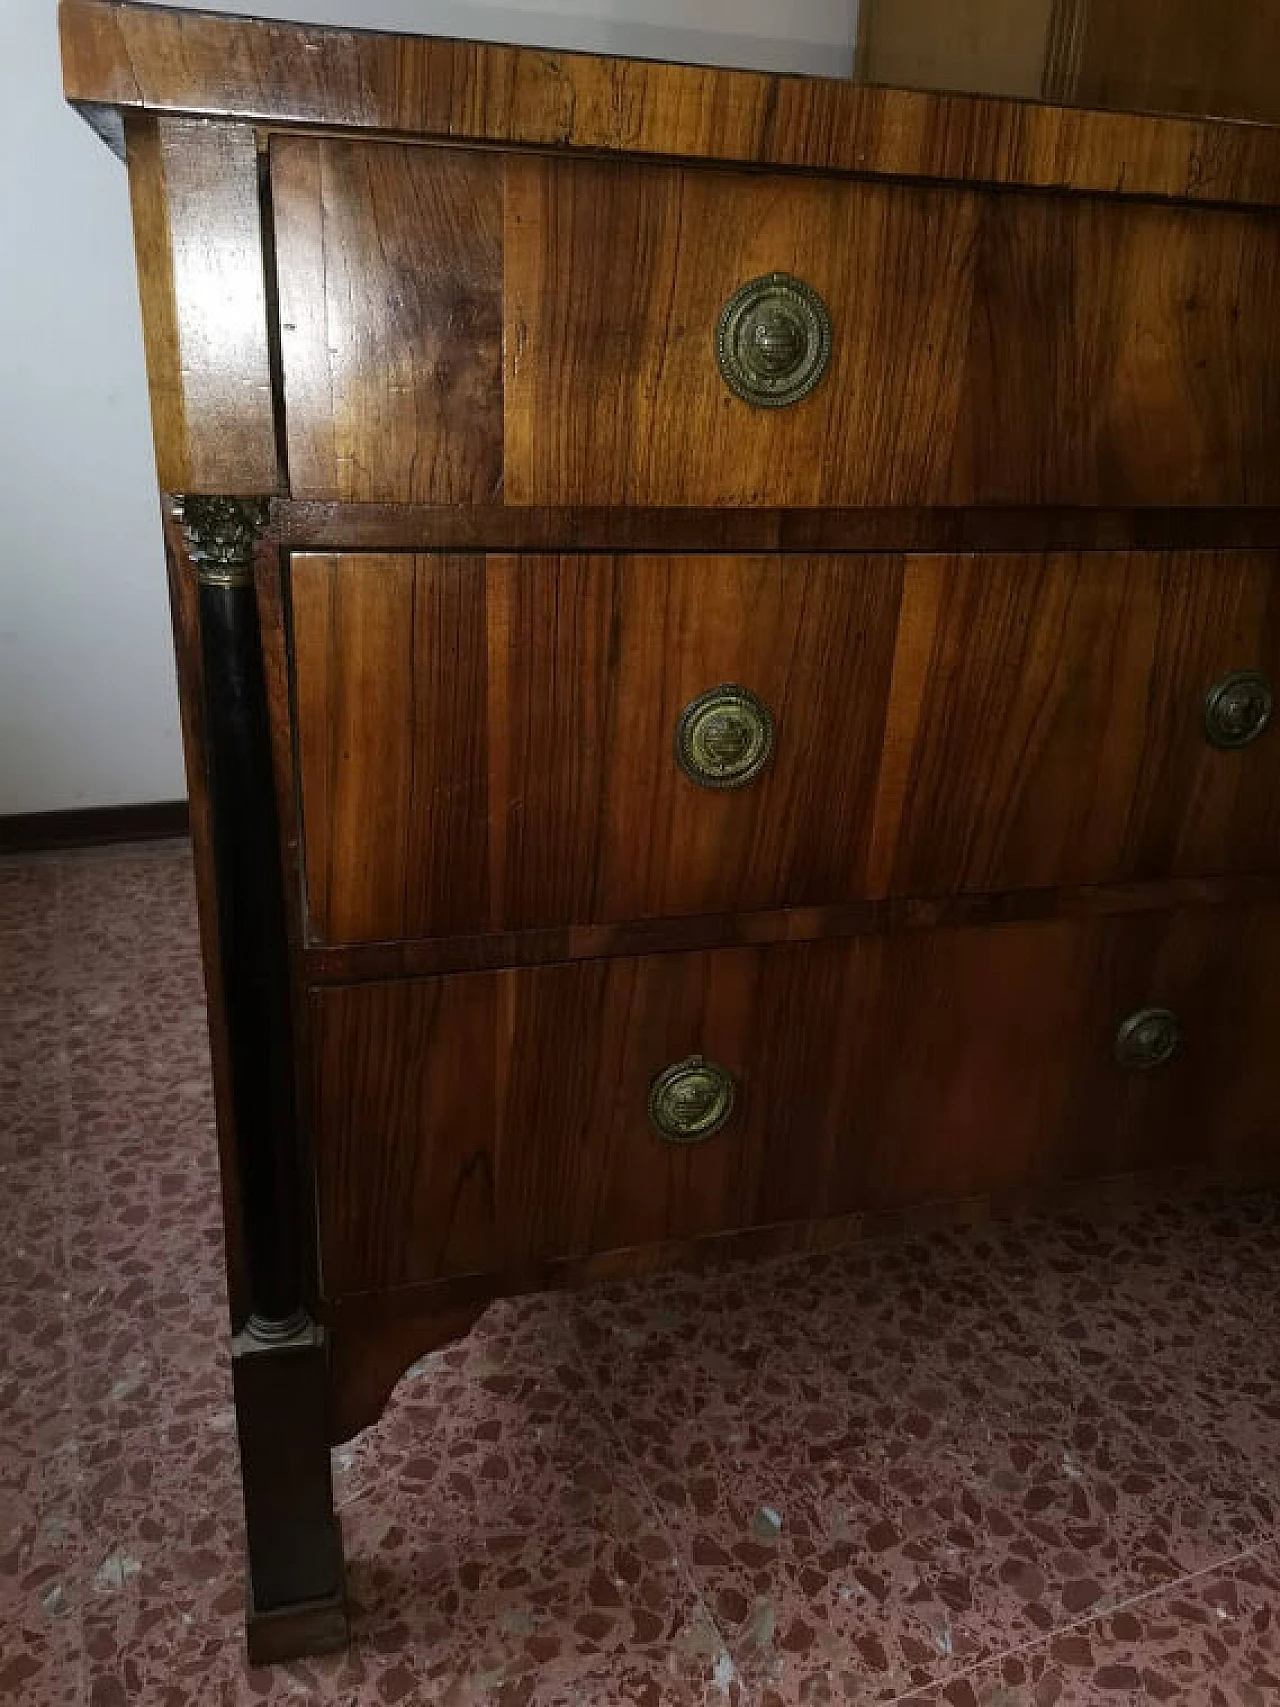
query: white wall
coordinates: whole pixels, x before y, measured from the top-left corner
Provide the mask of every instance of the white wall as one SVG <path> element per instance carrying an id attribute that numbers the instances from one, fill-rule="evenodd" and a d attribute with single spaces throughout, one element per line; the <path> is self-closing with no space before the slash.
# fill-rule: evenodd
<path id="1" fill-rule="evenodd" d="M 184 791 L 133 265 L 127 189 L 122 166 L 62 102 L 53 0 L 0 0 L 4 50 L 0 63 L 0 814 L 182 796 Z"/>
<path id="2" fill-rule="evenodd" d="M 0 814 L 179 798 L 184 787 L 124 168 L 62 101 L 54 0 L 0 0 L 0 584 Z M 203 0 L 212 9 L 654 56 L 834 74 L 850 72 L 857 0 L 791 0 L 787 8 L 753 0 L 450 0 Z"/>

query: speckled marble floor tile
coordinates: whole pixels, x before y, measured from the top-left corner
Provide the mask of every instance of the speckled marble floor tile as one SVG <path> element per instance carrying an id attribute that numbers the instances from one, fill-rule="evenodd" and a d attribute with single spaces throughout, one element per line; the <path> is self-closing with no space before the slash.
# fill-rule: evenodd
<path id="1" fill-rule="evenodd" d="M 57 972 L 57 871 L 51 862 L 17 865 L 0 861 L 0 1111 L 0 1171 L 10 1162 L 46 1163 L 58 1144 L 57 1121 L 66 1050 L 63 991 Z"/>
<path id="2" fill-rule="evenodd" d="M 688 1351 L 662 1340 L 602 1357 L 598 1377 L 617 1426 L 643 1468 L 668 1528 L 689 1558 L 744 1678 L 788 1700 L 827 1688 L 887 1700 L 933 1671 L 979 1660 L 1232 1555 L 1240 1541 L 1229 1515 L 1207 1502 L 1110 1410 L 1077 1371 L 1006 1347 L 1003 1327 L 980 1341 L 983 1350 L 948 1375 L 931 1340 L 914 1363 L 895 1346 L 880 1357 L 883 1335 L 849 1309 L 840 1368 L 860 1371 L 852 1381 L 817 1357 L 799 1374 L 794 1338 L 785 1357 L 749 1357 L 750 1329 L 745 1325 L 734 1356 L 708 1362 L 698 1330 Z M 778 1296 L 787 1296 L 788 1266 L 778 1267 Z M 929 1316 L 933 1305 L 920 1297 L 907 1310 Z M 797 1320 L 793 1336 L 807 1344 L 808 1330 Z M 827 1298 L 837 1295 L 828 1267 Z"/>
<path id="3" fill-rule="evenodd" d="M 894 1238 L 809 1258 L 496 1304 L 467 1339 L 423 1358 L 399 1385 L 378 1425 L 335 1452 L 335 1488 L 348 1556 L 354 1642 L 345 1655 L 256 1671 L 244 1659 L 242 1545 L 210 1084 L 189 854 L 171 844 L 0 864 L 0 1695 L 29 1707 L 240 1707 L 253 1703 L 440 1703 L 447 1707 L 775 1707 L 914 1699 L 947 1707 L 1046 1707 L 1156 1700 L 1254 1707 L 1280 1693 L 1280 1420 L 1274 1377 L 1280 1291 L 1280 1196 L 1198 1186 L 1154 1201 Z"/>
<path id="4" fill-rule="evenodd" d="M 910 1698 L 919 1707 L 1113 1707 L 1135 1703 L 1176 1703 L 1180 1707 L 1267 1707 L 1280 1698 L 1280 1550 L 1272 1546 L 1056 1636 Z"/>

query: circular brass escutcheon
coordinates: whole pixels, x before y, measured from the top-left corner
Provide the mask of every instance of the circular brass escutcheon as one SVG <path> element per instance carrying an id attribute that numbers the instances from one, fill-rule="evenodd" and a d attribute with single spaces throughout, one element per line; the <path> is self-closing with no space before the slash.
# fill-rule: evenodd
<path id="1" fill-rule="evenodd" d="M 742 788 L 755 779 L 769 763 L 774 743 L 774 718 L 765 703 L 750 690 L 729 682 L 701 694 L 684 709 L 678 721 L 675 738 L 676 760 L 688 776 L 701 787 L 718 790 Z"/>
<path id="2" fill-rule="evenodd" d="M 736 1098 L 736 1083 L 730 1072 L 697 1054 L 662 1069 L 651 1083 L 648 1101 L 648 1116 L 653 1129 L 666 1141 L 684 1144 L 701 1142 L 720 1130 L 732 1115 Z"/>
<path id="3" fill-rule="evenodd" d="M 717 330 L 716 351 L 721 374 L 729 388 L 744 401 L 755 406 L 776 408 L 794 404 L 810 394 L 819 382 L 829 362 L 832 345 L 831 315 L 822 299 L 808 284 L 786 273 L 774 272 L 747 282 L 736 291 L 722 309 Z"/>
<path id="4" fill-rule="evenodd" d="M 1240 670 L 1230 674 L 1211 687 L 1206 696 L 1203 717 L 1205 738 L 1217 748 L 1232 749 L 1244 747 L 1259 737 L 1270 723 L 1274 707 L 1274 695 L 1270 682 L 1260 671 Z"/>
<path id="5" fill-rule="evenodd" d="M 1116 1064 L 1129 1071 L 1148 1071 L 1165 1065 L 1176 1052 L 1182 1036 L 1176 1015 L 1170 1009 L 1159 1007 L 1146 1007 L 1135 1011 L 1122 1022 L 1117 1031 L 1114 1044 Z"/>

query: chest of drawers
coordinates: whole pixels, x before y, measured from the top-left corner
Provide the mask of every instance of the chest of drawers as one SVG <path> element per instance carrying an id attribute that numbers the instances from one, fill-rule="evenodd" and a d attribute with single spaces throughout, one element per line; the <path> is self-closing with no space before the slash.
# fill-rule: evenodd
<path id="1" fill-rule="evenodd" d="M 406 1365 L 467 1326 L 497 1293 L 836 1239 L 922 1206 L 999 1204 L 1076 1182 L 1178 1167 L 1275 1172 L 1280 738 L 1269 726 L 1280 663 L 1280 134 L 1267 127 L 1108 114 L 63 0 L 66 90 L 128 161 L 190 778 L 222 1156 L 254 1654 L 263 1659 L 343 1641 L 342 1562 L 327 1450 L 373 1420 Z"/>

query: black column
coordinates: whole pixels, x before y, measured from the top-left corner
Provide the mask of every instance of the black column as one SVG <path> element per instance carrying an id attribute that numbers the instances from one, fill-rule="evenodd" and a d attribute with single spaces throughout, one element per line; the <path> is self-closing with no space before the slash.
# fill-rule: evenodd
<path id="1" fill-rule="evenodd" d="M 305 1244 L 310 1229 L 309 1184 L 301 1178 L 290 1015 L 288 951 L 264 670 L 253 576 L 253 551 L 267 508 L 264 500 L 190 495 L 180 505 L 188 555 L 197 577 L 206 767 L 236 1162 L 243 1219 L 250 1314 L 232 1347 L 249 1565 L 249 1646 L 252 1659 L 264 1662 L 340 1646 L 346 1641 L 341 1534 L 333 1512 L 326 1407 L 326 1351 L 323 1329 L 307 1315 Z"/>

